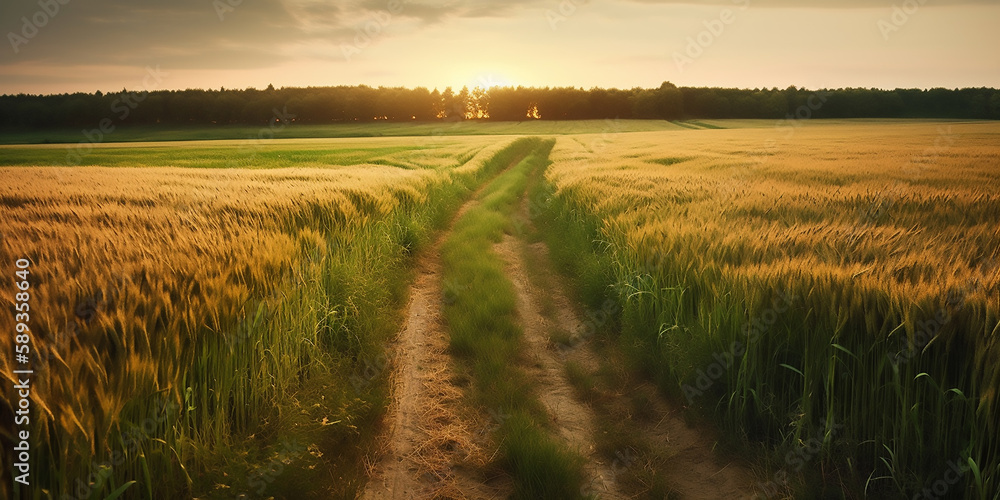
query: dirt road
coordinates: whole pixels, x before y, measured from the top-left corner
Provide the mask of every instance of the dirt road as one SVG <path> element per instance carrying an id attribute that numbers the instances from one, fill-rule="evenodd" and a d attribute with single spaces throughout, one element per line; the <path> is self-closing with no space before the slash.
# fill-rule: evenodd
<path id="1" fill-rule="evenodd" d="M 371 478 L 361 499 L 506 498 L 511 492 L 511 480 L 491 464 L 498 451 L 482 430 L 491 427 L 490 417 L 469 408 L 463 400 L 465 382 L 457 377 L 448 348 L 448 331 L 442 320 L 442 308 L 447 297 L 442 280 L 440 246 L 448 231 L 418 257 L 418 274 L 411 290 L 404 327 L 395 343 L 391 381 L 393 395 L 380 459 L 370 467 Z M 591 374 L 601 369 L 601 361 L 585 342 L 569 350 L 557 348 L 550 339 L 555 330 L 580 335 L 586 325 L 549 264 L 547 249 L 543 243 L 528 243 L 521 235 L 507 235 L 494 247 L 517 294 L 518 317 L 524 333 L 523 344 L 531 362 L 528 369 L 552 425 L 567 448 L 584 457 L 587 480 L 580 497 L 616 499 L 634 498 L 622 491 L 619 481 L 622 470 L 632 465 L 600 454 L 594 439 L 602 416 L 579 396 L 567 377 L 566 362 L 575 363 Z M 701 429 L 687 425 L 679 410 L 656 395 L 647 404 L 657 418 L 648 423 L 637 422 L 634 431 L 661 456 L 669 456 L 664 473 L 674 497 L 685 499 L 748 498 L 753 480 L 748 468 L 737 461 L 721 461 L 713 449 L 715 442 Z M 530 227 L 524 204 L 514 227 Z M 465 203 L 458 215 L 475 204 L 475 200 Z"/>

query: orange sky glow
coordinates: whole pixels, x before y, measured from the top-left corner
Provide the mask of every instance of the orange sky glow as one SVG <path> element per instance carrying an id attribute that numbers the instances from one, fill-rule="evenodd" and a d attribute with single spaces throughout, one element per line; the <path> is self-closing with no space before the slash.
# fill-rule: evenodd
<path id="1" fill-rule="evenodd" d="M 161 0 L 127 1 L 13 0 L 0 5 L 0 27 L 6 35 L 0 54 L 0 93 L 50 93 L 161 89 L 355 85 L 424 87 L 433 88 L 500 85 L 602 87 L 654 87 L 665 81 L 688 86 L 837 88 L 842 87 L 996 87 L 1000 81 L 1000 59 L 994 53 L 1000 42 L 1000 3 L 977 0 L 689 0 L 476 0 L 454 1 L 352 0 L 336 2 L 317 0 Z M 152 83 L 146 76 L 152 70 L 163 76 Z"/>

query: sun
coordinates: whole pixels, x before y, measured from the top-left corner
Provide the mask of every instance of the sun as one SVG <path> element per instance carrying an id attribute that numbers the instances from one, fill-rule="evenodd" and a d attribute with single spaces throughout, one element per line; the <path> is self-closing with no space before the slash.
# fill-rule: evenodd
<path id="1" fill-rule="evenodd" d="M 507 87 L 516 86 L 512 80 L 501 74 L 497 73 L 483 73 L 470 80 L 471 84 L 469 85 L 471 88 L 478 87 L 487 90 L 497 87 Z"/>

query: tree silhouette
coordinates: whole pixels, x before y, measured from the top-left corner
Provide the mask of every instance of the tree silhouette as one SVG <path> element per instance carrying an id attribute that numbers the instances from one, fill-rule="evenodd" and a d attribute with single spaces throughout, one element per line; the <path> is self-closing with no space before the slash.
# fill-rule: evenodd
<path id="1" fill-rule="evenodd" d="M 782 90 L 680 87 L 664 81 L 658 88 L 608 89 L 502 87 L 463 89 L 456 94 L 450 87 L 442 91 L 419 88 L 351 86 L 295 88 L 238 89 L 159 91 L 145 93 L 129 91 L 42 95 L 17 94 L 0 96 L 0 127 L 42 129 L 95 126 L 106 118 L 118 125 L 159 124 L 163 126 L 229 124 L 263 125 L 274 121 L 276 110 L 296 115 L 296 122 L 322 124 L 389 119 L 399 121 L 461 120 L 470 119 L 517 121 L 538 117 L 549 120 L 636 118 L 669 120 L 707 118 L 925 118 L 1000 119 L 1000 91 L 992 88 L 883 90 L 854 88 L 809 90 L 792 86 Z"/>

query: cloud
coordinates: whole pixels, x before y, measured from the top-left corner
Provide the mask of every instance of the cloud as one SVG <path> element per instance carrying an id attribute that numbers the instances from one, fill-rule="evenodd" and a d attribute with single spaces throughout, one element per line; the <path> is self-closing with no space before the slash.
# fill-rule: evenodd
<path id="1" fill-rule="evenodd" d="M 460 15 L 461 11 L 461 3 L 455 2 L 432 4 L 422 2 L 408 1 L 404 2 L 400 1 L 391 2 L 386 0 L 364 0 L 357 5 L 357 9 L 369 13 L 380 13 L 387 12 L 400 17 L 411 18 L 430 23 L 435 23 L 449 17 Z"/>
<path id="2" fill-rule="evenodd" d="M 516 13 L 519 9 L 540 3 L 536 0 L 509 0 L 505 1 L 489 0 L 452 0 L 443 2 L 411 1 L 399 2 L 398 16 L 416 19 L 428 23 L 435 23 L 450 18 L 468 18 L 503 17 Z M 371 12 L 390 11 L 390 0 L 363 0 L 358 6 Z"/>
<path id="3" fill-rule="evenodd" d="M 30 61 L 45 61 L 52 64 L 122 64 L 139 65 L 156 63 L 178 68 L 205 68 L 215 64 L 225 68 L 251 68 L 269 65 L 283 57 L 296 57 L 289 50 L 299 45 L 321 42 L 337 45 L 353 37 L 358 27 L 385 14 L 427 25 L 454 19 L 512 15 L 519 8 L 531 4 L 533 0 L 450 0 L 441 2 L 413 0 L 352 0 L 337 2 L 322 0 L 237 1 L 233 0 L 92 0 L 65 4 L 16 54 L 9 46 L 0 47 L 0 64 Z M 5 2 L 0 7 L 0 32 L 20 32 L 23 17 L 31 18 L 40 10 L 36 2 Z"/>
<path id="4" fill-rule="evenodd" d="M 838 9 L 871 8 L 876 9 L 891 9 L 894 2 L 889 0 L 882 2 L 874 2 L 870 0 L 621 0 L 627 2 L 646 4 L 673 5 L 720 6 L 744 6 L 768 8 L 815 8 Z M 925 0 L 924 6 L 990 5 L 997 5 L 997 0 Z M 901 4 L 901 0 L 894 3 Z"/>
<path id="5" fill-rule="evenodd" d="M 258 84 L 273 79 L 305 84 L 364 81 L 372 77 L 382 83 L 462 81 L 466 73 L 500 71 L 495 67 L 506 64 L 506 71 L 537 82 L 588 85 L 607 81 L 614 85 L 662 81 L 669 63 L 631 61 L 631 56 L 661 53 L 692 30 L 701 30 L 704 5 L 714 10 L 749 3 L 761 15 L 747 16 L 737 35 L 714 48 L 702 65 L 710 68 L 710 59 L 723 59 L 727 47 L 740 45 L 747 60 L 766 60 L 774 43 L 786 43 L 783 28 L 793 22 L 816 24 L 817 16 L 839 23 L 837 33 L 805 31 L 801 40 L 812 40 L 812 52 L 841 50 L 853 58 L 873 51 L 916 51 L 869 41 L 881 39 L 874 20 L 891 12 L 893 3 L 903 5 L 904 0 L 89 0 L 68 2 L 15 54 L 5 36 L 0 44 L 0 93 L 9 89 L 34 91 L 29 82 L 36 81 L 39 88 L 119 88 L 133 85 L 134 75 L 153 65 L 178 78 L 176 85 Z M 939 10 L 906 30 L 915 40 L 942 33 L 935 49 L 919 52 L 921 58 L 950 50 L 982 55 L 980 59 L 994 62 L 983 47 L 995 46 L 995 31 L 984 24 L 997 16 L 991 14 L 998 0 L 928 0 L 924 7 L 965 6 Z M 30 19 L 40 11 L 37 0 L 0 0 L 0 34 L 21 33 L 23 17 Z M 361 56 L 347 61 L 342 48 L 354 43 L 372 22 L 382 22 Z M 572 1 L 578 12 L 553 31 L 545 12 L 559 9 L 561 2 Z M 382 67 L 396 76 L 392 79 L 365 72 Z M 920 62 L 913 72 L 926 75 L 927 62 Z M 789 54 L 802 53 L 801 47 L 791 47 Z M 627 68 L 614 72 L 603 68 Z"/>
<path id="6" fill-rule="evenodd" d="M 114 64 L 131 65 L 164 64 L 187 68 L 203 67 L 210 64 L 256 66 L 270 64 L 281 44 L 302 32 L 300 23 L 284 9 L 268 2 L 246 2 L 230 11 L 224 11 L 222 20 L 210 0 L 181 0 L 171 3 L 148 1 L 94 0 L 88 3 L 68 3 L 14 54 L 10 46 L 0 49 L 0 61 L 7 63 L 30 61 L 69 65 L 92 64 Z M 21 25 L 10 26 L 11 22 L 26 16 L 30 18 L 39 6 L 21 2 L 17 7 L 5 2 L 1 18 L 6 21 L 0 30 L 21 31 Z"/>

